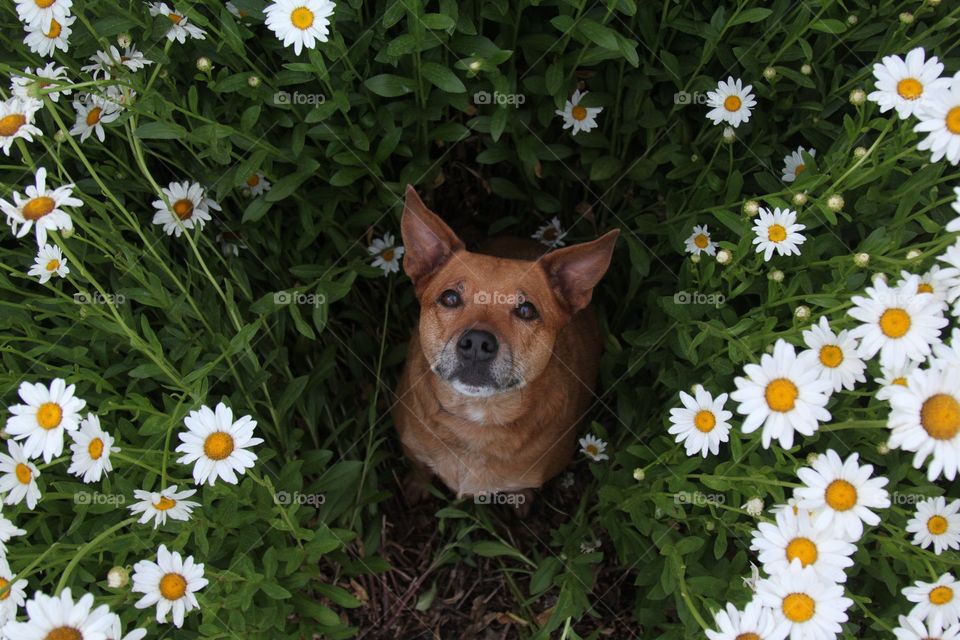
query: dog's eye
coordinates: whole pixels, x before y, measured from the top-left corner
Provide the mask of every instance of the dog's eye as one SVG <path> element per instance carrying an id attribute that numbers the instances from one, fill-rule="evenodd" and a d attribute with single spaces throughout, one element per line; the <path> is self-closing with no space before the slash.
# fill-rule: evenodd
<path id="1" fill-rule="evenodd" d="M 459 293 L 453 290 L 448 289 L 441 294 L 438 301 L 442 306 L 449 308 L 454 308 L 460 306 L 462 303 L 462 299 Z"/>
<path id="2" fill-rule="evenodd" d="M 514 309 L 515 315 L 521 319 L 528 321 L 535 319 L 540 316 L 535 306 L 529 302 L 523 302 Z"/>

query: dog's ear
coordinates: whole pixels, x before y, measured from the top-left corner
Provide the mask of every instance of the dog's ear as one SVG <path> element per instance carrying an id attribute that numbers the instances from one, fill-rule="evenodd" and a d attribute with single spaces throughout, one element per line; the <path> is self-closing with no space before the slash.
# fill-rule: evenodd
<path id="1" fill-rule="evenodd" d="M 556 296 L 573 313 L 584 308 L 590 303 L 593 290 L 608 269 L 619 230 L 615 229 L 596 240 L 556 250 L 546 254 L 539 261 L 544 269 Z"/>
<path id="2" fill-rule="evenodd" d="M 448 226 L 434 213 L 426 207 L 412 185 L 407 185 L 405 202 L 401 225 L 401 232 L 405 249 L 402 267 L 417 287 L 424 278 L 446 263 L 455 252 L 464 248 L 464 244 Z"/>

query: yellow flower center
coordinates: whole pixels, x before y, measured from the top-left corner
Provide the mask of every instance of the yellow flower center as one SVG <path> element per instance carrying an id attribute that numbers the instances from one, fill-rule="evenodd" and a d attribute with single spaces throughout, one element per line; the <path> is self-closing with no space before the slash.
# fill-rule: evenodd
<path id="1" fill-rule="evenodd" d="M 772 381 L 768 384 L 765 390 L 765 399 L 770 409 L 774 411 L 783 412 L 787 412 L 793 410 L 795 406 L 795 402 L 798 397 L 798 390 L 795 384 L 791 380 L 784 378 L 780 378 Z"/>
<path id="2" fill-rule="evenodd" d="M 56 203 L 54 199 L 47 196 L 39 196 L 28 201 L 22 208 L 21 213 L 25 220 L 32 221 L 36 221 L 52 212 L 56 208 Z"/>
<path id="3" fill-rule="evenodd" d="M 30 468 L 26 464 L 22 463 L 18 463 L 15 469 L 15 474 L 18 481 L 22 484 L 26 485 L 30 483 L 32 478 L 32 473 Z"/>
<path id="4" fill-rule="evenodd" d="M 836 511 L 847 511 L 851 509 L 856 505 L 858 498 L 858 493 L 856 489 L 849 481 L 838 479 L 831 482 L 827 487 L 825 493 L 825 498 L 826 504 Z"/>
<path id="5" fill-rule="evenodd" d="M 931 591 L 929 595 L 929 601 L 935 605 L 943 605 L 949 602 L 953 599 L 953 591 L 950 587 L 942 586 L 938 586 Z"/>
<path id="6" fill-rule="evenodd" d="M 782 611 L 786 618 L 795 623 L 802 623 L 808 621 L 813 617 L 815 610 L 815 601 L 808 595 L 804 593 L 791 593 L 784 598 L 782 604 Z"/>
<path id="7" fill-rule="evenodd" d="M 843 362 L 844 358 L 842 350 L 837 345 L 825 345 L 820 349 L 819 356 L 820 361 L 825 367 L 832 368 L 836 368 Z"/>
<path id="8" fill-rule="evenodd" d="M 51 24 L 50 29 L 46 35 L 49 39 L 54 39 L 58 38 L 61 34 L 62 30 L 62 26 L 55 20 L 51 20 Z"/>
<path id="9" fill-rule="evenodd" d="M 920 283 L 917 288 L 917 294 L 924 293 L 933 293 L 934 291 L 933 287 L 927 283 Z"/>
<path id="10" fill-rule="evenodd" d="M 103 453 L 104 449 L 104 444 L 101 438 L 95 438 L 90 441 L 88 448 L 88 453 L 93 460 L 99 460 Z"/>
<path id="11" fill-rule="evenodd" d="M 11 114 L 0 119 L 0 137 L 9 137 L 15 135 L 20 128 L 26 123 L 26 117 L 22 114 Z"/>
<path id="12" fill-rule="evenodd" d="M 219 431 L 209 434 L 204 443 L 204 452 L 207 457 L 216 461 L 222 460 L 228 457 L 234 451 L 234 439 L 227 433 Z"/>
<path id="13" fill-rule="evenodd" d="M 385 250 L 380 254 L 382 259 L 386 262 L 390 262 L 393 261 L 395 254 L 394 248 L 390 248 Z"/>
<path id="14" fill-rule="evenodd" d="M 946 116 L 946 125 L 948 130 L 953 134 L 960 135 L 960 106 L 950 109 Z"/>
<path id="15" fill-rule="evenodd" d="M 782 242 L 786 239 L 787 235 L 786 229 L 782 225 L 776 224 L 772 224 L 768 229 L 768 239 L 772 242 L 777 243 Z"/>
<path id="16" fill-rule="evenodd" d="M 313 25 L 315 17 L 313 12 L 309 9 L 305 7 L 298 7 L 291 13 L 291 21 L 294 27 L 303 30 L 310 28 Z"/>
<path id="17" fill-rule="evenodd" d="M 907 385 L 907 381 L 905 377 L 902 376 L 894 378 L 891 382 L 891 384 L 898 385 L 906 387 Z"/>
<path id="18" fill-rule="evenodd" d="M 788 562 L 792 562 L 795 557 L 799 559 L 804 567 L 813 564 L 818 559 L 818 552 L 816 544 L 807 538 L 801 537 L 791 539 L 786 548 L 786 555 Z"/>
<path id="19" fill-rule="evenodd" d="M 931 438 L 938 440 L 952 440 L 960 430 L 960 404 L 952 395 L 944 394 L 935 394 L 927 399 L 921 407 L 920 418 L 921 424 Z"/>
<path id="20" fill-rule="evenodd" d="M 802 172 L 806 170 L 806 167 L 804 163 L 801 163 L 796 166 L 794 170 L 794 174 L 795 176 L 799 176 Z"/>
<path id="21" fill-rule="evenodd" d="M 900 308 L 889 308 L 883 312 L 879 320 L 879 326 L 882 332 L 886 337 L 897 339 L 903 337 L 909 330 L 912 323 L 910 315 L 904 310 Z"/>
<path id="22" fill-rule="evenodd" d="M 88 113 L 85 120 L 87 125 L 91 127 L 97 124 L 100 120 L 102 116 L 102 109 L 99 107 L 93 107 Z"/>
<path id="23" fill-rule="evenodd" d="M 59 269 L 61 264 L 59 260 L 55 259 L 51 259 L 47 264 L 45 269 L 49 272 L 53 272 Z"/>
<path id="24" fill-rule="evenodd" d="M 731 112 L 734 112 L 740 109 L 742 102 L 739 97 L 734 95 L 729 95 L 724 101 L 724 105 L 725 109 Z"/>
<path id="25" fill-rule="evenodd" d="M 173 213 L 181 220 L 186 220 L 192 217 L 194 209 L 194 203 L 189 199 L 184 198 L 175 202 L 173 206 Z"/>
<path id="26" fill-rule="evenodd" d="M 584 449 L 587 454 L 592 457 L 596 457 L 599 453 L 599 449 L 597 445 L 591 444 L 587 444 Z"/>
<path id="27" fill-rule="evenodd" d="M 942 516 L 938 515 L 934 515 L 927 521 L 927 528 L 929 532 L 934 535 L 942 535 L 947 531 L 948 525 L 948 521 Z"/>
<path id="28" fill-rule="evenodd" d="M 716 419 L 713 413 L 707 410 L 701 410 L 694 416 L 694 425 L 700 432 L 707 433 L 713 430 L 716 424 Z"/>
<path id="29" fill-rule="evenodd" d="M 44 637 L 43 640 L 83 640 L 83 634 L 77 629 L 72 627 L 62 626 L 49 631 Z"/>
<path id="30" fill-rule="evenodd" d="M 177 600 L 185 595 L 187 587 L 187 583 L 185 579 L 182 575 L 175 573 L 167 573 L 160 579 L 159 589 L 162 596 L 168 600 Z"/>
<path id="31" fill-rule="evenodd" d="M 923 86 L 916 78 L 906 78 L 898 81 L 896 90 L 900 97 L 907 100 L 916 100 L 923 94 Z"/>
<path id="32" fill-rule="evenodd" d="M 57 403 L 48 402 L 41 405 L 37 411 L 36 418 L 39 426 L 47 430 L 54 429 L 60 425 L 62 418 L 62 409 Z"/>
<path id="33" fill-rule="evenodd" d="M 161 496 L 160 500 L 156 503 L 152 504 L 154 508 L 159 511 L 164 511 L 168 510 L 172 508 L 177 504 L 176 501 L 165 496 Z"/>
<path id="34" fill-rule="evenodd" d="M 183 19 L 183 16 L 175 13 L 170 13 L 167 17 L 174 25 L 179 25 Z"/>
<path id="35" fill-rule="evenodd" d="M 48 8 L 54 4 L 57 0 L 35 0 L 35 4 L 39 7 L 43 9 Z"/>
<path id="36" fill-rule="evenodd" d="M 580 121 L 584 120 L 587 116 L 587 110 L 584 106 L 576 105 L 571 109 L 571 115 L 575 120 Z"/>
<path id="37" fill-rule="evenodd" d="M 7 588 L 10 583 L 7 579 L 0 577 L 0 592 Z M 10 596 L 11 592 L 9 589 L 0 595 L 0 601 L 5 600 Z"/>
<path id="38" fill-rule="evenodd" d="M 698 248 L 702 249 L 706 248 L 709 244 L 709 240 L 705 234 L 698 234 L 694 239 L 694 243 Z"/>
<path id="39" fill-rule="evenodd" d="M 259 175 L 254 174 L 246 180 L 246 184 L 250 187 L 254 187 L 258 185 L 260 181 Z"/>
<path id="40" fill-rule="evenodd" d="M 734 640 L 762 640 L 760 636 L 755 633 L 749 632 L 747 633 L 743 633 L 738 635 Z"/>

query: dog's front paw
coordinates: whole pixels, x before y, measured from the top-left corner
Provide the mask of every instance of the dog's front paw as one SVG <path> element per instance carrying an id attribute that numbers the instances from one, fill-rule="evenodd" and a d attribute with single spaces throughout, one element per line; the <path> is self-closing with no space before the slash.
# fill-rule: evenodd
<path id="1" fill-rule="evenodd" d="M 402 483 L 402 494 L 404 502 L 408 507 L 413 507 L 426 499 L 429 495 L 429 488 L 431 476 L 419 469 L 412 469 L 404 479 Z"/>

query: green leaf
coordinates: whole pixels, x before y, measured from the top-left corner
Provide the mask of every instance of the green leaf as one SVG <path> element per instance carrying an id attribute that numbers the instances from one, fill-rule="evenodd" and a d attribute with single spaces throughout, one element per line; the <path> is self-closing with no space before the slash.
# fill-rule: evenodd
<path id="1" fill-rule="evenodd" d="M 769 17 L 772 13 L 771 9 L 758 7 L 745 10 L 739 13 L 727 23 L 728 28 L 734 26 L 747 23 L 754 23 L 762 21 Z"/>
<path id="2" fill-rule="evenodd" d="M 432 84 L 440 89 L 449 93 L 466 93 L 466 88 L 462 81 L 449 69 L 436 63 L 426 62 L 421 65 L 421 72 L 426 79 Z"/>
<path id="3" fill-rule="evenodd" d="M 134 133 L 137 137 L 143 139 L 181 139 L 185 137 L 187 133 L 185 128 L 173 122 L 167 122 L 157 121 L 138 126 Z"/>
<path id="4" fill-rule="evenodd" d="M 414 91 L 415 84 L 412 79 L 390 74 L 380 74 L 367 79 L 364 83 L 365 87 L 377 95 L 384 97 L 397 97 Z"/>

